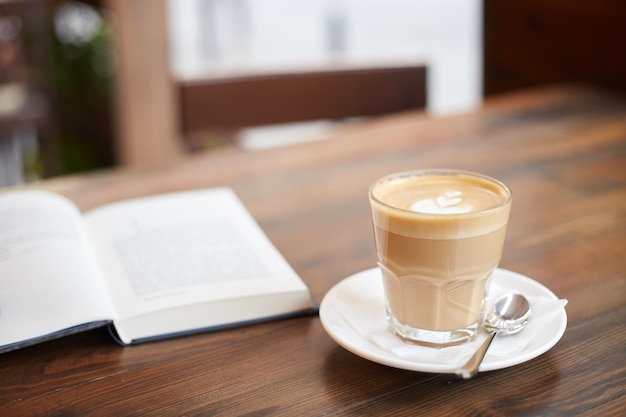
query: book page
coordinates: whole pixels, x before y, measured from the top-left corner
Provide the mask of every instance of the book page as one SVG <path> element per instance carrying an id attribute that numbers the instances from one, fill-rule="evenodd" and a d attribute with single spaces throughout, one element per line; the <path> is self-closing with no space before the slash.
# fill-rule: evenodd
<path id="1" fill-rule="evenodd" d="M 80 212 L 70 201 L 58 195 L 40 191 L 17 191 L 0 194 L 0 346 L 39 337 L 85 323 L 112 319 L 112 308 L 91 250 L 88 246 Z"/>
<path id="2" fill-rule="evenodd" d="M 255 297 L 260 295 L 280 292 L 309 291 L 304 284 L 270 242 L 232 191 L 226 188 L 168 194 L 125 201 L 99 208 L 85 214 L 114 301 L 118 320 L 152 312 L 193 304 L 227 299 L 231 297 Z"/>

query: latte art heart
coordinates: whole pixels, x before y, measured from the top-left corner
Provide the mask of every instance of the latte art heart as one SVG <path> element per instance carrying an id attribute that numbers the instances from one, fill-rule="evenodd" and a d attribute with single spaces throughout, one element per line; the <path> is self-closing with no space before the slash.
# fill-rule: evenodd
<path id="1" fill-rule="evenodd" d="M 440 195 L 433 199 L 431 198 L 422 199 L 417 201 L 411 205 L 411 210 L 417 212 L 435 214 L 451 214 L 466 213 L 472 210 L 471 206 L 463 203 L 463 193 L 460 191 L 448 191 L 441 195 Z"/>

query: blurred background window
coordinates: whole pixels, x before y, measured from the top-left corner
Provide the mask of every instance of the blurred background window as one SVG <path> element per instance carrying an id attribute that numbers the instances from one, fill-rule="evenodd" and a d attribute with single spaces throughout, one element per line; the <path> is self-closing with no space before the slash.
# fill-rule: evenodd
<path id="1" fill-rule="evenodd" d="M 168 12 L 171 41 L 172 72 L 182 77 L 193 77 L 207 74 L 251 70 L 266 70 L 323 65 L 332 62 L 351 64 L 403 61 L 423 61 L 429 66 L 428 109 L 432 114 L 449 114 L 474 108 L 481 100 L 482 41 L 481 20 L 481 0 L 310 0 L 302 1 L 280 0 L 168 0 Z"/>
<path id="2" fill-rule="evenodd" d="M 330 63 L 354 65 L 417 61 L 428 65 L 428 110 L 434 114 L 446 114 L 471 109 L 481 101 L 481 0 L 166 0 L 170 42 L 171 74 L 180 77 L 192 77 L 209 74 L 233 74 L 239 71 L 269 71 L 323 66 Z M 35 0 L 12 1 L 0 1 L 0 110 L 23 102 L 29 93 L 36 92 L 45 100 L 39 103 L 38 116 L 47 121 L 45 133 L 33 121 L 3 130 L 0 146 L 0 187 L 44 177 L 80 172 L 116 165 L 113 99 L 116 64 L 113 46 L 115 19 L 106 9 L 108 0 Z"/>

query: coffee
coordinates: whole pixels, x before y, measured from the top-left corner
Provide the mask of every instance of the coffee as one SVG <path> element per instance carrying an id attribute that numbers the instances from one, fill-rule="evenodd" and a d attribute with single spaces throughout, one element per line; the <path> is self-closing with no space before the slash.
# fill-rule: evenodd
<path id="1" fill-rule="evenodd" d="M 373 184 L 370 190 L 376 248 L 384 283 L 389 320 L 393 329 L 406 339 L 433 344 L 454 344 L 472 337 L 481 318 L 489 277 L 500 262 L 510 208 L 510 191 L 502 183 L 482 175 L 459 171 L 440 171 L 407 172 L 388 176 Z"/>

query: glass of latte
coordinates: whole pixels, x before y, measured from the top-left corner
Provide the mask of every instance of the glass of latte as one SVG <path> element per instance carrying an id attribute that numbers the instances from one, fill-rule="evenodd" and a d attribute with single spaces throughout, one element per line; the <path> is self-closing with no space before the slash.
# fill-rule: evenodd
<path id="1" fill-rule="evenodd" d="M 372 212 L 377 259 L 383 277 L 387 315 L 390 328 L 406 341 L 429 346 L 442 347 L 463 343 L 473 338 L 481 321 L 490 278 L 501 258 L 512 197 L 508 187 L 495 179 L 479 174 L 455 170 L 433 169 L 397 173 L 381 178 L 370 186 L 369 196 Z"/>

